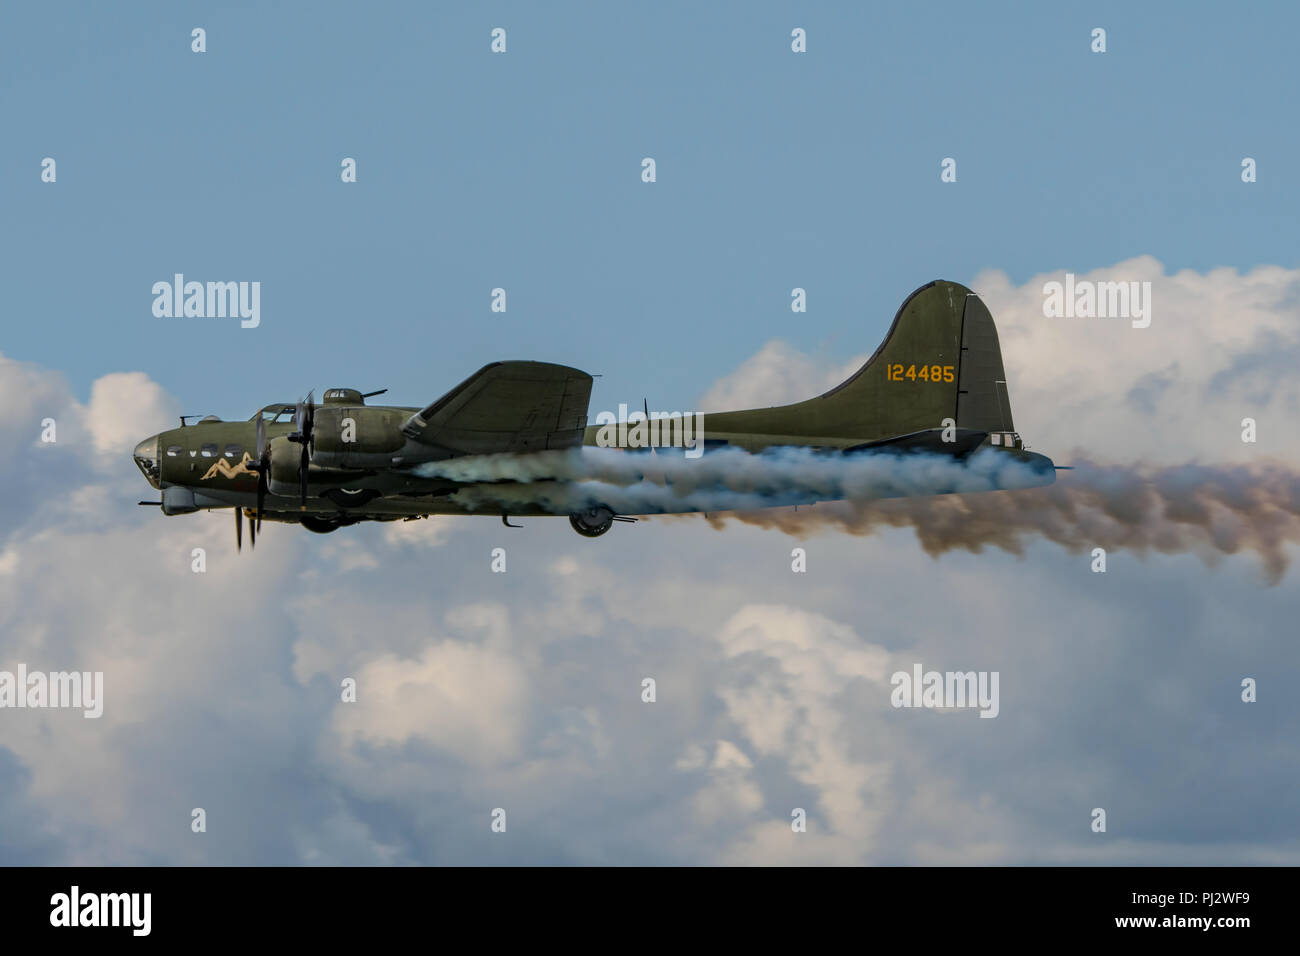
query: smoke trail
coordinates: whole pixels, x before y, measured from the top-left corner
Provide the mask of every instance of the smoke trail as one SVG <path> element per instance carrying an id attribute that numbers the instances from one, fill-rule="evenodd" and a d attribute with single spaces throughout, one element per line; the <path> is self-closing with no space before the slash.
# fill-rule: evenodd
<path id="1" fill-rule="evenodd" d="M 695 460 L 666 453 L 655 456 L 588 447 L 560 452 L 468 457 L 419 466 L 420 475 L 474 483 L 452 496 L 453 501 L 475 511 L 537 504 L 563 514 L 602 503 L 620 514 L 641 515 L 746 510 L 845 499 L 862 500 L 921 494 L 926 495 L 1032 487 L 1051 482 L 1053 474 L 1002 453 L 976 454 L 963 463 L 943 455 L 856 454 L 823 453 L 804 448 L 774 448 L 755 455 L 736 448 L 719 449 Z"/>
<path id="2" fill-rule="evenodd" d="M 841 455 L 786 448 L 751 455 L 735 449 L 718 449 L 693 462 L 670 454 L 650 455 L 585 448 L 526 456 L 484 456 L 422 466 L 421 473 L 469 482 L 508 482 L 471 485 L 452 498 L 472 510 L 538 504 L 562 514 L 602 502 L 620 513 L 637 515 L 705 512 L 715 528 L 736 521 L 804 537 L 828 529 L 864 536 L 891 527 L 912 527 L 925 551 L 934 557 L 956 548 L 977 552 L 992 546 L 1018 555 L 1038 536 L 1077 553 L 1098 547 L 1140 553 L 1194 553 L 1211 566 L 1223 555 L 1254 551 L 1261 558 L 1268 581 L 1276 585 L 1289 565 L 1288 545 L 1300 541 L 1300 471 L 1283 464 L 1151 467 L 1139 465 L 1104 465 L 1082 458 L 1054 484 L 1050 475 L 1005 453 L 984 451 L 962 462 L 941 455 Z M 818 501 L 815 507 L 788 508 Z"/>
<path id="3" fill-rule="evenodd" d="M 844 501 L 794 511 L 752 512 L 709 518 L 716 528 L 730 519 L 803 536 L 828 528 L 864 536 L 886 527 L 911 527 L 925 551 L 933 557 L 958 548 L 977 553 L 991 546 L 1019 555 L 1034 537 L 1043 537 L 1077 554 L 1098 547 L 1111 551 L 1124 549 L 1139 553 L 1194 553 L 1212 567 L 1221 556 L 1251 551 L 1260 557 L 1268 584 L 1280 583 L 1289 565 L 1288 544 L 1300 543 L 1300 472 L 1278 463 L 1243 466 L 1187 465 L 1157 468 L 1125 465 L 1103 465 L 1080 459 L 1072 472 L 1064 472 L 1054 486 L 1021 491 L 870 502 Z"/>

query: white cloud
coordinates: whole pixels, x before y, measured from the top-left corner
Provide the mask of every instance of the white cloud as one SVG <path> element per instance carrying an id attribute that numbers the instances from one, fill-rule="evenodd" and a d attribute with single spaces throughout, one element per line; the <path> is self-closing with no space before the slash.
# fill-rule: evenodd
<path id="1" fill-rule="evenodd" d="M 812 855 L 847 863 L 868 859 L 887 804 L 888 760 L 864 760 L 850 755 L 848 739 L 872 728 L 848 725 L 838 697 L 852 689 L 874 695 L 878 713 L 886 704 L 885 682 L 889 656 L 885 649 L 864 643 L 851 629 L 818 614 L 780 605 L 749 605 L 736 612 L 717 636 L 728 662 L 718 694 L 726 706 L 726 713 L 759 758 L 781 760 L 792 778 L 805 786 L 816 811 L 807 806 L 814 821 L 800 843 L 774 837 L 771 816 L 753 821 L 726 854 L 735 862 L 779 861 L 782 853 L 798 850 L 800 859 Z M 720 743 L 710 788 L 724 787 L 710 799 L 745 796 L 735 809 L 752 814 L 758 808 L 749 773 L 753 761 L 729 756 Z M 787 827 L 791 808 L 783 808 Z"/>
<path id="2" fill-rule="evenodd" d="M 7 447 L 19 447 L 40 441 L 41 421 L 47 417 L 59 418 L 76 403 L 63 376 L 30 363 L 20 362 L 0 354 L 0 399 L 6 412 L 0 420 L 0 434 L 4 437 Z"/>
<path id="3" fill-rule="evenodd" d="M 699 400 L 697 408 L 707 413 L 786 404 L 811 398 L 843 382 L 862 366 L 870 352 L 843 362 L 828 362 L 805 355 L 784 342 L 773 340 L 764 345 L 757 354 L 744 362 L 732 373 L 716 381 Z"/>
<path id="4" fill-rule="evenodd" d="M 125 456 L 142 439 L 168 427 L 175 419 L 176 404 L 158 385 L 141 372 L 107 374 L 96 380 L 92 386 L 90 401 L 84 413 L 95 451 L 102 455 L 117 454 Z"/>
<path id="5" fill-rule="evenodd" d="M 1192 460 L 1234 462 L 1269 457 L 1295 460 L 1300 454 L 1300 375 L 1300 271 L 1265 265 L 1244 273 L 1222 267 L 1203 274 L 1186 269 L 1168 276 L 1154 257 L 1142 256 L 1076 276 L 1081 281 L 1151 281 L 1153 316 L 1149 328 L 1135 329 L 1128 320 L 1043 317 L 1043 283 L 1062 280 L 1064 271 L 1037 275 L 1018 287 L 1001 271 L 987 271 L 969 284 L 987 303 L 998 328 L 1016 427 L 1034 448 L 1065 463 L 1077 448 L 1095 460 L 1170 463 Z M 860 355 L 844 362 L 812 358 L 780 341 L 772 341 L 708 390 L 699 404 L 706 412 L 781 404 L 809 398 L 844 380 L 866 360 Z M 1241 421 L 1248 416 L 1257 420 L 1259 441 L 1254 445 L 1241 442 Z"/>
<path id="6" fill-rule="evenodd" d="M 1023 559 L 997 553 L 926 558 L 908 532 L 811 538 L 808 574 L 789 572 L 790 539 L 770 531 L 684 519 L 645 522 L 588 542 L 559 521 L 531 521 L 509 536 L 509 573 L 492 574 L 488 557 L 504 534 L 491 518 L 347 528 L 326 539 L 277 525 L 237 556 L 227 515 L 164 516 L 133 506 L 145 485 L 116 445 L 143 437 L 168 400 L 146 379 L 113 376 L 81 407 L 58 374 L 0 358 L 0 394 L 18 413 L 0 424 L 16 453 L 0 463 L 10 492 L 0 506 L 0 667 L 104 669 L 106 708 L 99 721 L 66 712 L 0 712 L 0 781 L 14 798 L 0 803 L 0 852 L 52 863 L 827 862 L 1293 862 L 1299 858 L 1290 804 L 1296 768 L 1276 758 L 1293 736 L 1283 711 L 1235 702 L 1241 674 L 1267 671 L 1280 686 L 1300 679 L 1286 640 L 1300 607 L 1293 587 L 1259 591 L 1251 560 L 1228 558 L 1213 572 L 1189 558 L 1113 555 L 1106 576 L 1052 545 L 1034 544 Z M 1048 452 L 1124 427 L 1113 458 L 1132 447 L 1224 458 L 1198 423 L 1179 423 L 1186 435 L 1156 433 L 1153 426 L 1178 419 L 1177 391 L 1209 415 L 1220 390 L 1260 405 L 1262 437 L 1295 400 L 1288 384 L 1249 371 L 1286 356 L 1295 335 L 1287 272 L 1169 277 L 1210 313 L 1187 320 L 1220 354 L 1207 357 L 1178 340 L 1144 353 L 1166 314 L 1159 286 L 1152 329 L 1126 330 L 1118 353 L 1034 324 L 1041 276 L 1020 289 L 983 276 L 977 283 L 1000 322 L 1020 429 Z M 887 674 L 915 659 L 930 667 L 1002 671 L 999 718 L 890 709 Z M 776 372 L 768 371 L 719 384 L 714 395 L 808 397 L 853 371 L 860 359 Z M 1163 393 L 1129 395 L 1171 348 L 1181 376 Z M 1060 366 L 1072 415 L 1054 421 L 1055 374 L 1025 366 L 1042 354 Z M 1116 806 L 1114 839 L 1089 839 L 1088 809 Z M 36 447 L 41 416 L 60 416 L 60 447 Z M 489 811 L 509 807 L 510 835 L 490 834 Z M 192 807 L 208 809 L 210 834 L 190 833 Z M 342 677 L 358 677 L 358 703 L 340 702 Z M 208 573 L 190 573 L 191 548 L 207 548 Z M 791 833 L 792 808 L 808 810 L 809 832 Z M 657 702 L 641 702 L 644 677 L 657 679 Z"/>
<path id="7" fill-rule="evenodd" d="M 430 646 L 415 660 L 385 654 L 365 666 L 357 675 L 358 701 L 336 709 L 334 728 L 344 748 L 360 743 L 399 747 L 413 738 L 471 763 L 488 765 L 517 757 L 524 732 L 523 721 L 528 708 L 529 686 L 517 658 L 486 647 L 448 640 Z"/>
<path id="8" fill-rule="evenodd" d="M 1263 457 L 1295 459 L 1300 452 L 1300 431 L 1295 424 L 1300 405 L 1300 271 L 1265 265 L 1244 273 L 1222 267 L 1202 274 L 1188 269 L 1167 276 L 1156 258 L 1143 256 L 1076 276 L 1085 281 L 1151 281 L 1152 321 L 1147 329 L 1135 329 L 1128 320 L 1043 317 L 1043 283 L 1063 280 L 1063 272 L 1041 274 L 1016 287 L 1002 272 L 983 272 L 971 285 L 987 303 L 999 330 L 1016 424 L 1035 447 L 1061 453 L 1077 447 L 1104 461 L 1131 459 L 1167 463 L 1191 460 L 1240 461 Z M 1259 422 L 1259 443 L 1251 446 L 1240 441 L 1242 418 L 1253 417 Z"/>
<path id="9" fill-rule="evenodd" d="M 450 516 L 433 516 L 425 519 L 409 521 L 405 520 L 386 523 L 384 527 L 385 542 L 391 546 L 402 546 L 431 549 L 443 546 L 457 531 L 466 527 L 466 522 L 477 520 Z"/>

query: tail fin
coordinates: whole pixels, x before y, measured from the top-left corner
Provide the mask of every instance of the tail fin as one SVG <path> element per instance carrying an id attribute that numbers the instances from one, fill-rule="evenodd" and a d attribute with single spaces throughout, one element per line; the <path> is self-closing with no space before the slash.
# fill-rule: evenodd
<path id="1" fill-rule="evenodd" d="M 846 381 L 822 395 L 797 404 L 709 417 L 714 427 L 726 430 L 731 416 L 755 416 L 742 424 L 773 434 L 852 438 L 868 443 L 941 427 L 944 419 L 953 419 L 961 431 L 972 433 L 1010 433 L 1014 431 L 996 327 L 987 308 L 975 293 L 957 283 L 937 279 L 916 290 L 902 303 L 883 342 L 861 369 Z"/>
<path id="2" fill-rule="evenodd" d="M 834 426 L 833 434 L 862 434 L 864 429 L 875 439 L 938 427 L 944 418 L 952 418 L 960 429 L 984 432 L 1014 432 L 996 326 L 986 306 L 975 293 L 958 283 L 936 280 L 913 292 L 902 304 L 883 342 L 864 366 L 850 379 L 815 400 L 821 418 Z"/>
<path id="3" fill-rule="evenodd" d="M 849 380 L 806 403 L 830 434 L 852 434 L 874 440 L 941 427 L 942 420 L 952 418 L 964 432 L 1014 432 L 997 331 L 987 307 L 970 288 L 938 279 L 907 296 L 875 353 Z"/>

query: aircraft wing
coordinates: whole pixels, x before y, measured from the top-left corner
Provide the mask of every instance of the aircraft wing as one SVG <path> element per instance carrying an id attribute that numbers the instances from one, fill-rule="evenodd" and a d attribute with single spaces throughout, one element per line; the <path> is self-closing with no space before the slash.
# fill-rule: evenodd
<path id="1" fill-rule="evenodd" d="M 488 364 L 437 400 L 412 416 L 402 425 L 402 433 L 416 441 L 462 454 L 516 453 L 576 447 L 582 444 L 593 377 L 575 368 L 533 361 L 505 361 Z"/>

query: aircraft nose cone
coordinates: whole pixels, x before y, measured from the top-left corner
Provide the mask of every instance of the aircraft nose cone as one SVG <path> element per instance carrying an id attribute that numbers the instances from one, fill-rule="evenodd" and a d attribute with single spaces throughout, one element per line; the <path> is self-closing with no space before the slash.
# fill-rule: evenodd
<path id="1" fill-rule="evenodd" d="M 160 457 L 159 452 L 160 434 L 145 439 L 136 446 L 132 453 L 133 459 L 151 485 L 155 488 L 159 487 L 160 469 Z"/>

